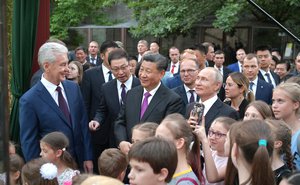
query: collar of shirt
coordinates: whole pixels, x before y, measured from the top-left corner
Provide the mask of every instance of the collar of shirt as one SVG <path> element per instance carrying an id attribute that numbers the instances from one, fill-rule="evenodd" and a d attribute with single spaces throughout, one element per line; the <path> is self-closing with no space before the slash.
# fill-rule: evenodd
<path id="1" fill-rule="evenodd" d="M 109 73 L 107 72 L 111 71 L 102 63 L 102 69 L 105 80 L 105 82 L 108 82 L 109 77 Z M 115 78 L 113 74 L 112 75 L 113 80 Z"/>
<path id="2" fill-rule="evenodd" d="M 204 117 L 208 111 L 209 111 L 213 104 L 217 101 L 218 97 L 217 95 L 214 96 L 211 98 L 203 102 L 202 102 L 200 98 L 199 102 L 204 104 L 205 108 L 204 109 L 204 115 L 203 113 Z"/>
<path id="3" fill-rule="evenodd" d="M 133 78 L 131 74 L 129 78 L 125 83 L 124 83 L 126 87 L 126 92 L 131 89 Z M 117 86 L 119 90 L 122 90 L 121 84 L 122 84 L 118 79 L 117 82 Z"/>
<path id="4" fill-rule="evenodd" d="M 183 83 L 184 87 L 186 93 L 190 91 L 188 90 L 195 90 L 195 88 L 191 89 L 187 86 L 184 84 Z"/>
<path id="5" fill-rule="evenodd" d="M 242 69 L 243 64 L 239 61 L 238 60 L 238 65 L 240 72 Z"/>
<path id="6" fill-rule="evenodd" d="M 45 78 L 44 77 L 44 73 L 41 78 L 41 82 L 45 87 L 49 93 L 55 101 L 57 104 L 58 106 L 58 92 L 56 91 L 57 85 L 54 84 L 49 81 Z M 61 82 L 60 83 L 58 86 L 60 86 L 62 90 L 63 91 L 61 91 L 67 103 L 67 100 L 64 88 Z"/>
<path id="7" fill-rule="evenodd" d="M 148 104 L 150 104 L 150 102 L 154 96 L 161 84 L 161 82 L 159 82 L 159 83 L 154 89 L 149 92 L 151 95 L 152 96 L 148 97 Z M 143 96 L 147 91 L 144 87 Z M 144 95 L 143 98 L 144 100 Z"/>

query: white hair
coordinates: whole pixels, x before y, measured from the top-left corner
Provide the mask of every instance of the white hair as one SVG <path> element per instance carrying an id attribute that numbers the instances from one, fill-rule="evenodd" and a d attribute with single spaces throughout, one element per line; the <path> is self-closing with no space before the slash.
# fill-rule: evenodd
<path id="1" fill-rule="evenodd" d="M 52 42 L 48 42 L 44 44 L 40 47 L 38 54 L 38 62 L 41 67 L 45 61 L 52 63 L 56 61 L 56 56 L 59 54 L 67 54 L 68 50 L 64 45 L 58 43 Z"/>

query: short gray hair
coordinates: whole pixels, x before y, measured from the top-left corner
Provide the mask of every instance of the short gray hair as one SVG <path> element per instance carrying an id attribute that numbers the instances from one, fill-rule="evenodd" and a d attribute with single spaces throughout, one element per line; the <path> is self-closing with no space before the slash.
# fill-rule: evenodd
<path id="1" fill-rule="evenodd" d="M 38 62 L 41 67 L 45 61 L 52 63 L 56 61 L 56 56 L 59 54 L 67 54 L 68 50 L 64 45 L 58 43 L 52 42 L 46 42 L 48 43 L 44 43 L 40 48 L 38 54 Z"/>

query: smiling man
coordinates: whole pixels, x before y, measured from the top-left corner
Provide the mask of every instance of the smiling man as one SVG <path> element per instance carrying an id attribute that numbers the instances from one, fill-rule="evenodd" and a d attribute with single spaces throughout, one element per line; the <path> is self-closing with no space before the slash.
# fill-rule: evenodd
<path id="1" fill-rule="evenodd" d="M 132 129 L 136 124 L 146 122 L 153 122 L 160 123 L 163 118 L 167 115 L 173 113 L 179 113 L 183 114 L 184 110 L 183 101 L 182 103 L 181 97 L 174 92 L 164 86 L 161 82 L 162 77 L 164 76 L 167 65 L 166 58 L 158 54 L 146 54 L 143 59 L 139 72 L 139 77 L 141 84 L 141 86 L 136 87 L 128 91 L 124 105 L 123 105 L 119 115 L 115 122 L 115 130 L 114 130 L 117 143 L 122 152 L 128 153 L 131 145 L 129 142 L 131 138 L 132 134 Z"/>
<path id="2" fill-rule="evenodd" d="M 20 125 L 20 137 L 22 150 L 26 161 L 40 157 L 40 139 L 50 132 L 59 131 L 65 134 L 69 140 L 69 146 L 67 149 L 81 169 L 85 169 L 86 172 L 92 172 L 93 167 L 92 158 L 92 148 L 89 130 L 88 129 L 88 119 L 87 114 L 84 108 L 84 102 L 78 85 L 71 81 L 65 80 L 69 69 L 68 68 L 67 48 L 61 44 L 50 42 L 42 45 L 39 50 L 38 57 L 39 65 L 43 68 L 44 72 L 40 81 L 20 98 L 20 113 L 19 117 Z"/>

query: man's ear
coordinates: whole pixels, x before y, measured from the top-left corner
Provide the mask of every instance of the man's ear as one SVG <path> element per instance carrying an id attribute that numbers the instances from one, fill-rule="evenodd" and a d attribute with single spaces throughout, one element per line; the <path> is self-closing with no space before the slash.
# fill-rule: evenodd
<path id="1" fill-rule="evenodd" d="M 163 182 L 164 182 L 167 177 L 169 173 L 167 168 L 162 168 L 160 172 L 158 177 L 158 181 Z"/>

